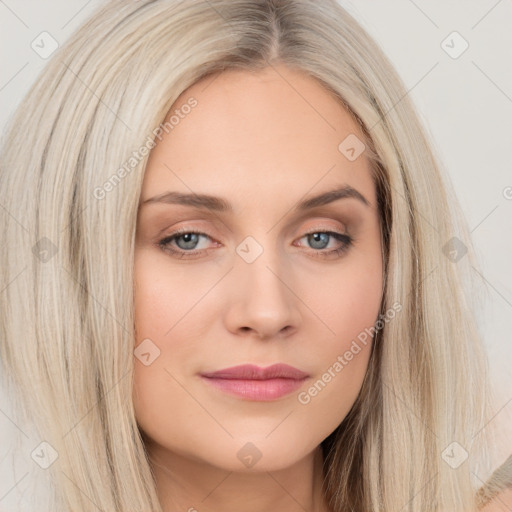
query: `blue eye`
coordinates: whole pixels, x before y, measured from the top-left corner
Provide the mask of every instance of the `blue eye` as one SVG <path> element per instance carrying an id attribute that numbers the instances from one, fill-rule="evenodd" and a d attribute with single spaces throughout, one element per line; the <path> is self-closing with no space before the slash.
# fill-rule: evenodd
<path id="1" fill-rule="evenodd" d="M 195 245 L 196 246 L 201 235 L 194 232 L 189 232 L 191 233 L 186 233 L 176 237 L 174 237 L 179 248 L 183 250 L 191 249 L 195 249 Z M 181 240 L 184 242 L 182 246 L 177 242 Z"/>
<path id="2" fill-rule="evenodd" d="M 328 246 L 330 239 L 334 238 L 340 245 L 332 249 L 324 251 L 314 251 L 314 256 L 325 257 L 340 255 L 349 249 L 353 242 L 353 240 L 349 235 L 330 231 L 315 231 L 305 235 L 301 238 L 306 238 L 311 247 L 315 249 L 324 249 Z"/>
<path id="3" fill-rule="evenodd" d="M 201 237 L 210 238 L 209 236 L 204 233 L 187 230 L 182 231 L 178 231 L 171 235 L 166 237 L 158 242 L 158 246 L 164 250 L 180 258 L 185 258 L 196 255 L 202 251 L 195 249 Z M 170 244 L 174 243 L 177 247 L 177 249 Z"/>
<path id="4" fill-rule="evenodd" d="M 174 256 L 180 258 L 192 258 L 208 251 L 210 248 L 197 249 L 200 239 L 203 238 L 212 240 L 210 236 L 201 232 L 190 230 L 180 230 L 164 238 L 158 242 L 158 246 L 163 250 L 170 253 Z M 349 249 L 353 242 L 353 240 L 349 235 L 341 233 L 329 231 L 316 231 L 308 233 L 299 239 L 307 238 L 308 243 L 313 250 L 312 253 L 315 257 L 320 257 L 325 258 L 335 256 L 340 256 Z M 335 239 L 339 245 L 333 249 L 323 250 L 328 246 L 331 239 Z"/>

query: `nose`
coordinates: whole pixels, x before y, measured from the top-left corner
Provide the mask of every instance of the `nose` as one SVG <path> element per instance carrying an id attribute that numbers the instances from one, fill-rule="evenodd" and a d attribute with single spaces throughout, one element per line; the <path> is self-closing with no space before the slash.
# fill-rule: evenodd
<path id="1" fill-rule="evenodd" d="M 255 261 L 249 263 L 237 256 L 234 267 L 231 272 L 229 285 L 230 289 L 228 304 L 224 320 L 228 330 L 238 335 L 256 336 L 262 339 L 288 336 L 300 328 L 301 316 L 299 308 L 300 298 L 294 293 L 293 276 L 289 269 L 285 269 L 285 262 L 279 259 L 275 251 L 267 249 Z"/>

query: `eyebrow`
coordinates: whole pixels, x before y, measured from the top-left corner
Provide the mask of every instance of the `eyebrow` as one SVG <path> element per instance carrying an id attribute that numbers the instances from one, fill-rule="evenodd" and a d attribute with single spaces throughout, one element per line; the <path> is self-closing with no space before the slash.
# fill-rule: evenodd
<path id="1" fill-rule="evenodd" d="M 158 203 L 182 205 L 203 209 L 207 209 L 219 212 L 233 212 L 232 205 L 224 199 L 219 197 L 203 194 L 190 194 L 171 191 L 147 199 L 142 202 L 141 206 Z M 317 207 L 326 205 L 340 199 L 353 198 L 358 200 L 367 206 L 370 206 L 369 201 L 357 190 L 349 186 L 343 186 L 336 189 L 325 192 L 301 201 L 294 207 L 294 211 L 301 212 Z"/>

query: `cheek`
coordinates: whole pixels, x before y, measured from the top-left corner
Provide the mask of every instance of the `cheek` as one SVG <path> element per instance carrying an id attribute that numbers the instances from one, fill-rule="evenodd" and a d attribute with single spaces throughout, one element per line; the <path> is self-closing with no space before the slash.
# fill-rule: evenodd
<path id="1" fill-rule="evenodd" d="M 319 272 L 312 272 L 311 268 L 303 269 L 302 275 L 308 275 L 307 279 L 296 279 L 295 291 L 304 301 L 316 318 L 309 324 L 314 324 L 317 331 L 316 339 L 321 340 L 318 350 L 325 365 L 327 356 L 332 357 L 333 353 L 348 350 L 352 341 L 360 337 L 368 337 L 368 330 L 374 326 L 379 314 L 382 300 L 383 273 L 380 244 L 374 244 L 376 246 L 360 248 L 330 267 Z M 312 326 L 304 324 L 307 331 Z"/>
<path id="2" fill-rule="evenodd" d="M 298 402 L 314 416 L 320 415 L 325 426 L 327 435 L 341 422 L 351 408 L 359 393 L 367 369 L 370 356 L 375 323 L 380 312 L 382 283 L 380 267 L 377 263 L 372 272 L 362 267 L 346 268 L 341 272 L 332 274 L 330 280 L 324 279 L 322 291 L 318 288 L 308 294 L 308 304 L 323 322 L 318 324 L 317 348 L 312 354 L 318 372 L 309 384 L 298 396 Z"/>
<path id="3" fill-rule="evenodd" d="M 336 334 L 335 338 L 343 345 L 355 338 L 366 329 L 374 325 L 380 310 L 382 295 L 382 282 L 380 268 L 372 269 L 358 266 L 352 269 L 348 268 L 326 284 L 327 291 L 324 297 L 318 297 L 318 301 L 323 301 L 323 309 L 325 313 L 326 323 L 329 322 Z"/>
<path id="4" fill-rule="evenodd" d="M 149 250 L 141 249 L 135 252 L 134 271 L 134 294 L 135 326 L 138 342 L 145 338 L 163 339 L 166 334 L 173 326 L 186 312 L 196 299 L 194 291 L 194 284 L 186 272 L 181 272 L 177 269 L 169 270 L 169 266 L 164 257 Z"/>
<path id="5" fill-rule="evenodd" d="M 141 357 L 134 360 L 133 402 L 138 422 L 145 430 L 153 433 L 153 427 L 161 433 L 175 424 L 178 418 L 185 421 L 190 407 L 190 398 L 180 385 L 183 380 L 179 374 L 183 362 L 192 362 L 197 355 L 198 347 L 190 340 L 190 320 L 193 316 L 193 308 L 204 292 L 191 278 L 190 273 L 176 268 L 170 269 L 166 258 L 152 250 L 140 249 L 135 251 L 134 270 L 135 352 Z M 178 441 L 182 432 L 179 428 L 173 431 L 173 437 Z M 138 350 L 144 345 L 144 350 Z"/>
<path id="6" fill-rule="evenodd" d="M 330 268 L 329 272 L 316 275 L 315 286 L 301 287 L 305 301 L 320 321 L 314 321 L 316 329 L 311 333 L 311 327 L 307 328 L 311 338 L 316 340 L 316 348 L 311 354 L 318 372 L 307 386 L 298 396 L 298 402 L 313 416 L 321 416 L 325 426 L 327 435 L 343 420 L 355 401 L 360 391 L 366 373 L 371 352 L 375 324 L 379 314 L 382 300 L 383 273 L 380 245 L 376 243 L 370 247 L 366 246 L 356 253 Z"/>

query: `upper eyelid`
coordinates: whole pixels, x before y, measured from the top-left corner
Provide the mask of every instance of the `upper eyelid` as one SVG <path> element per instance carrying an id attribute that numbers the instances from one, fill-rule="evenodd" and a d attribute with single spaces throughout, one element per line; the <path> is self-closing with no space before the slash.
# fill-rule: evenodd
<path id="1" fill-rule="evenodd" d="M 208 230 L 200 228 L 192 227 L 185 227 L 183 228 L 178 228 L 166 235 L 163 234 L 163 229 L 159 236 L 166 238 L 179 235 L 181 234 L 194 233 L 208 236 L 215 239 L 215 236 L 210 234 Z M 334 232 L 338 232 L 337 229 L 331 226 L 324 226 L 321 225 L 313 227 L 304 230 L 303 236 L 307 234 L 311 234 L 317 232 L 326 232 L 330 231 Z M 343 224 L 345 229 L 346 231 L 346 226 L 347 225 Z M 229 233 L 232 233 L 231 229 Z"/>
<path id="2" fill-rule="evenodd" d="M 285 232 L 289 232 L 313 217 L 324 217 L 328 218 L 332 221 L 341 223 L 345 226 L 346 222 L 339 217 L 347 218 L 351 223 L 360 216 L 360 211 L 359 207 L 354 210 L 354 206 L 346 204 L 350 209 L 348 214 L 345 210 L 345 201 L 340 201 L 341 204 L 332 203 L 313 207 L 309 211 L 300 213 L 297 217 L 293 218 L 284 230 Z M 207 211 L 197 212 L 201 217 L 193 220 L 202 221 L 212 223 L 220 229 L 224 229 L 232 235 L 234 232 L 233 227 L 215 212 Z M 177 222 L 190 220 L 190 213 L 182 216 L 180 212 L 175 216 L 182 219 Z M 277 221 L 268 231 L 273 229 L 282 222 L 284 217 Z M 160 235 L 169 228 L 163 228 L 156 236 Z M 361 207 L 365 206 L 361 202 Z"/>
<path id="3" fill-rule="evenodd" d="M 310 224 L 316 224 L 316 227 L 306 228 L 306 231 L 311 232 L 310 229 L 336 230 L 337 229 L 325 224 L 328 222 L 334 222 L 344 227 L 339 229 L 347 229 L 347 225 L 354 223 L 349 219 L 344 220 L 332 216 L 332 213 L 323 213 L 323 215 L 318 214 L 314 216 L 322 217 L 326 216 L 330 217 L 315 221 L 309 220 L 313 215 L 302 216 L 289 224 L 283 232 L 287 234 L 291 231 L 297 231 L 299 227 L 306 223 Z M 183 220 L 185 227 L 179 227 L 172 233 L 181 232 L 199 232 L 202 234 L 208 234 L 209 229 L 193 226 L 186 222 L 199 222 L 211 222 L 211 219 L 194 219 L 189 221 Z M 233 229 L 222 222 L 222 226 L 224 226 L 230 234 L 234 233 Z M 162 235 L 169 228 L 164 228 L 156 235 L 158 236 Z M 216 229 L 223 229 L 214 221 L 213 223 Z M 266 231 L 271 231 L 276 224 Z"/>

